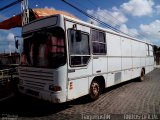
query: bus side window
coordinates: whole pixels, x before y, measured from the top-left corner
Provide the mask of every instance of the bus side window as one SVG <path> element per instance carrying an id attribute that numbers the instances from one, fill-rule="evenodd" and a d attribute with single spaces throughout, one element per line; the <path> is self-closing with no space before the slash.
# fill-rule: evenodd
<path id="1" fill-rule="evenodd" d="M 105 33 L 97 30 L 92 29 L 91 31 L 91 35 L 92 49 L 92 53 L 95 55 L 102 55 L 106 54 L 106 46 Z"/>
<path id="2" fill-rule="evenodd" d="M 90 56 L 89 38 L 89 34 L 85 33 L 86 32 L 81 32 L 81 40 L 77 40 L 76 37 L 76 30 L 72 29 L 68 29 L 68 33 L 69 45 L 70 63 L 70 66 L 86 66 L 88 63 Z"/>

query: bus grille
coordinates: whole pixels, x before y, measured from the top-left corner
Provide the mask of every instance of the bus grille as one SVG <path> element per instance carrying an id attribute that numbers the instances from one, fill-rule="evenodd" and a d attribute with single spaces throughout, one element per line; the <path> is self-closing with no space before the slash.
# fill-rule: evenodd
<path id="1" fill-rule="evenodd" d="M 47 80 L 49 82 L 54 80 L 54 78 L 53 71 L 46 71 L 48 70 L 44 71 L 43 69 L 43 71 L 38 69 L 37 67 L 36 69 L 30 68 L 21 68 L 23 67 L 19 68 L 19 75 L 20 81 L 23 80 L 23 84 L 28 87 L 31 88 L 40 90 L 44 90 L 46 83 Z"/>

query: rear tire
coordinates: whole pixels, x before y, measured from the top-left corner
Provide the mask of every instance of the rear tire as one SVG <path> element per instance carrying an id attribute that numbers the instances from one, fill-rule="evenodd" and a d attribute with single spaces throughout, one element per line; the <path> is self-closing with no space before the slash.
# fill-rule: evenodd
<path id="1" fill-rule="evenodd" d="M 139 77 L 140 82 L 144 81 L 145 79 L 145 73 L 144 69 L 141 70 L 140 79 Z"/>
<path id="2" fill-rule="evenodd" d="M 91 100 L 94 101 L 98 99 L 101 93 L 102 88 L 101 87 L 100 83 L 95 80 L 93 80 L 90 86 L 90 88 L 89 95 Z"/>

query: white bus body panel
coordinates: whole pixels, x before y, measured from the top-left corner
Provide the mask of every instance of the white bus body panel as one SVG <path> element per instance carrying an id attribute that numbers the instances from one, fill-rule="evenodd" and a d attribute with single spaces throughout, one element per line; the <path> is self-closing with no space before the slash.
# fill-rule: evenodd
<path id="1" fill-rule="evenodd" d="M 93 60 L 93 75 L 99 74 L 103 74 L 107 72 L 107 57 L 103 57 L 97 56 L 96 57 L 94 56 L 92 60 Z"/>
<path id="2" fill-rule="evenodd" d="M 83 96 L 89 93 L 89 76 L 92 75 L 92 61 L 90 58 L 88 65 L 84 67 L 72 67 L 71 68 L 70 63 L 68 58 L 68 81 L 69 79 L 68 84 L 68 94 L 67 99 L 70 100 Z M 90 28 L 87 27 L 79 24 L 76 24 L 77 30 L 80 30 L 84 32 L 90 33 Z M 67 31 L 69 28 L 73 28 L 73 26 L 75 23 L 71 21 L 67 21 L 67 19 L 65 22 L 66 28 Z M 70 89 L 70 84 L 72 82 L 73 87 L 74 88 Z M 67 48 L 69 48 L 68 45 Z"/>
<path id="3" fill-rule="evenodd" d="M 117 72 L 118 74 L 120 70 L 121 72 L 121 61 L 122 63 L 121 58 L 121 41 L 120 36 L 117 36 L 113 34 L 107 33 L 106 32 L 107 48 L 107 55 L 108 60 L 107 67 L 108 65 L 108 69 L 107 73 L 108 72 L 107 76 L 106 85 L 108 87 L 113 85 L 116 84 L 121 81 L 121 77 L 115 81 L 115 75 Z"/>
<path id="4" fill-rule="evenodd" d="M 120 36 L 114 35 L 115 34 L 106 33 L 107 47 L 107 55 L 110 56 L 120 57 L 121 55 L 121 41 Z"/>

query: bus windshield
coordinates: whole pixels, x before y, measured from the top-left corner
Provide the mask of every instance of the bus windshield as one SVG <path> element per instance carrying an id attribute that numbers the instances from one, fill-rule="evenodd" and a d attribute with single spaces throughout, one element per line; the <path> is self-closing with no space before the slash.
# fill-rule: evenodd
<path id="1" fill-rule="evenodd" d="M 66 61 L 65 46 L 64 42 L 65 36 L 63 29 L 58 27 L 53 27 L 55 28 L 47 28 L 34 32 L 23 35 L 24 40 L 23 45 L 23 51 L 21 54 L 20 66 L 21 65 L 26 66 L 37 67 L 56 68 L 65 64 Z"/>

